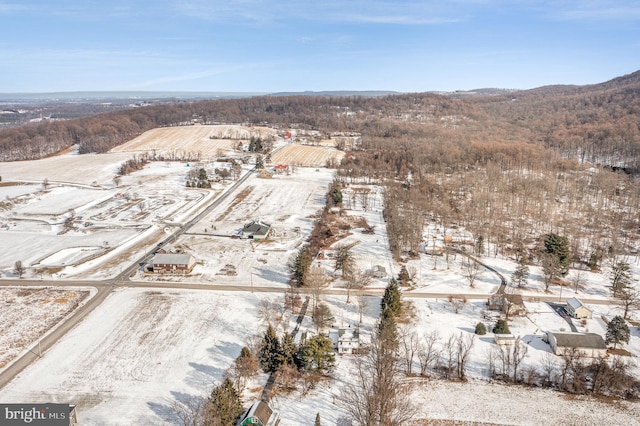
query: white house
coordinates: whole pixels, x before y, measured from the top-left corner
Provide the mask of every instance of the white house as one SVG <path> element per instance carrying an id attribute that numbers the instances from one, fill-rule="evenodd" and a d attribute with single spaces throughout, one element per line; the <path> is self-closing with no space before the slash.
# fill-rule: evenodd
<path id="1" fill-rule="evenodd" d="M 557 355 L 564 355 L 576 351 L 580 356 L 591 357 L 604 357 L 607 353 L 607 348 L 604 340 L 600 335 L 593 333 L 559 332 L 546 332 L 546 339 L 550 345 L 553 351 Z"/>
<path id="2" fill-rule="evenodd" d="M 585 318 L 592 319 L 592 311 L 582 303 L 579 299 L 573 297 L 569 299 L 568 298 L 566 308 L 567 312 L 574 318 L 580 319 Z"/>
<path id="3" fill-rule="evenodd" d="M 337 351 L 340 354 L 358 354 L 360 347 L 360 334 L 358 328 L 346 327 L 348 328 L 340 328 L 337 330 L 331 330 L 329 333 L 329 337 L 332 341 L 333 349 Z"/>

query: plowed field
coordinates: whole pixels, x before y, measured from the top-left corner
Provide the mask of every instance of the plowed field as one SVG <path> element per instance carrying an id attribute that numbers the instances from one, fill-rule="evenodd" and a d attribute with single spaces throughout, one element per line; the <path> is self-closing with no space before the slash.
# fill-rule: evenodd
<path id="1" fill-rule="evenodd" d="M 203 156 L 210 157 L 218 155 L 220 150 L 231 150 L 238 140 L 246 141 L 253 137 L 265 137 L 276 133 L 274 129 L 226 125 L 208 126 L 200 125 L 198 126 L 188 126 L 157 128 L 148 131 L 130 141 L 112 149 L 111 152 L 131 152 L 155 150 L 161 152 L 181 151 L 186 152 L 201 152 Z"/>
<path id="2" fill-rule="evenodd" d="M 329 159 L 333 159 L 338 162 L 344 156 L 344 152 L 337 150 L 337 149 L 324 146 L 316 146 L 298 145 L 292 144 L 284 147 L 272 156 L 271 161 L 274 164 L 288 164 L 306 167 L 321 167 L 325 165 Z"/>

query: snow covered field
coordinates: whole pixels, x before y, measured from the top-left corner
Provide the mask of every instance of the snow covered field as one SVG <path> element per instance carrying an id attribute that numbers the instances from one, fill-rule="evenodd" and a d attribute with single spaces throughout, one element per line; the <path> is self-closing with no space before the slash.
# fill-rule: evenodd
<path id="1" fill-rule="evenodd" d="M 0 371 L 10 363 L 17 356 L 31 345 L 69 314 L 89 296 L 91 290 L 70 288 L 60 289 L 49 287 L 31 287 L 27 288 L 17 287 L 0 287 L 0 301 L 2 305 L 0 317 Z M 37 346 L 33 346 L 33 351 L 38 352 Z"/>

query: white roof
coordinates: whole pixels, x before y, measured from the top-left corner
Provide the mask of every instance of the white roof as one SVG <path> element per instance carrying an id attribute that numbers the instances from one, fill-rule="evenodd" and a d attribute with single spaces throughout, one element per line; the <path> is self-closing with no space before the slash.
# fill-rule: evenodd
<path id="1" fill-rule="evenodd" d="M 166 264 L 185 265 L 189 265 L 191 261 L 192 257 L 190 254 L 182 254 L 164 253 L 160 253 L 155 255 L 152 261 L 153 264 Z"/>

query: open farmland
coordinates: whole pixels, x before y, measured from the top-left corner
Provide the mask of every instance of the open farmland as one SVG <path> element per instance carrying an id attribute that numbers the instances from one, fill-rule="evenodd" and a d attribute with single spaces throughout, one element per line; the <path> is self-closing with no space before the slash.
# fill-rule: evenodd
<path id="1" fill-rule="evenodd" d="M 285 146 L 272 156 L 272 163 L 277 164 L 288 164 L 307 167 L 324 167 L 330 159 L 338 163 L 345 153 L 332 147 L 320 146 L 313 146 L 292 144 Z"/>
<path id="2" fill-rule="evenodd" d="M 190 126 L 167 127 L 152 129 L 126 143 L 113 148 L 110 152 L 135 152 L 154 151 L 168 153 L 190 152 L 194 153 L 199 152 L 205 158 L 211 158 L 219 155 L 221 151 L 233 150 L 238 141 L 249 141 L 252 137 L 259 138 L 271 138 L 277 133 L 273 129 L 226 125 L 207 126 L 203 125 Z"/>

